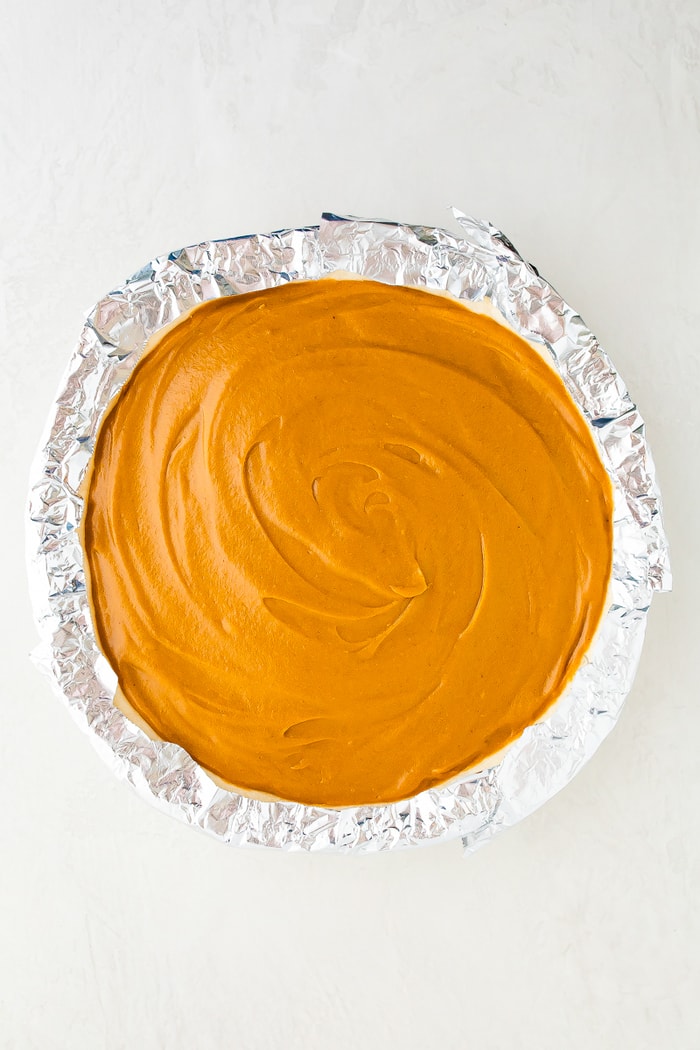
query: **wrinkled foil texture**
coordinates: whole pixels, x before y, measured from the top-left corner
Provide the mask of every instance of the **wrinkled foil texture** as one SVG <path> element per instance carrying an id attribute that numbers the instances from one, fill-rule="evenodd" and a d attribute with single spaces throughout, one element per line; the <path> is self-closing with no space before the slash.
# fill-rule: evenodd
<path id="1" fill-rule="evenodd" d="M 470 853 L 502 829 L 519 821 L 560 790 L 591 756 L 617 720 L 637 668 L 652 593 L 670 589 L 671 577 L 659 495 L 642 419 L 605 352 L 578 316 L 496 228 L 454 210 L 461 236 L 442 229 L 324 215 L 320 226 L 197 244 L 156 259 L 99 302 L 89 314 L 57 396 L 32 470 L 28 527 L 28 555 L 31 593 L 41 641 L 33 656 L 114 772 L 154 805 L 228 844 L 301 850 L 378 851 L 460 836 Z M 488 766 L 400 803 L 337 809 L 256 800 L 219 788 L 181 747 L 151 740 L 112 704 L 117 679 L 96 645 L 86 589 L 79 529 L 83 508 L 81 491 L 103 412 L 135 367 L 147 339 L 187 310 L 205 300 L 322 276 L 338 269 L 383 282 L 445 291 L 469 304 L 489 299 L 514 331 L 545 348 L 589 422 L 615 489 L 613 576 L 610 605 L 588 655 L 568 689 L 542 720 L 528 729 Z"/>

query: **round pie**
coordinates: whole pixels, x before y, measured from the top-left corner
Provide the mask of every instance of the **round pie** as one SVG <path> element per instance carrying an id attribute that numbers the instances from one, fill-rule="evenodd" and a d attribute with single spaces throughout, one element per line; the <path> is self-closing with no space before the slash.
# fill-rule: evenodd
<path id="1" fill-rule="evenodd" d="M 309 280 L 203 303 L 153 338 L 99 430 L 86 499 L 84 541 L 95 630 L 128 704 L 158 737 L 182 745 L 203 767 L 237 789 L 294 801 L 332 807 L 397 801 L 449 780 L 490 757 L 538 719 L 560 695 L 589 649 L 606 604 L 612 553 L 612 488 L 587 423 L 549 361 L 505 325 L 446 296 L 364 280 Z"/>

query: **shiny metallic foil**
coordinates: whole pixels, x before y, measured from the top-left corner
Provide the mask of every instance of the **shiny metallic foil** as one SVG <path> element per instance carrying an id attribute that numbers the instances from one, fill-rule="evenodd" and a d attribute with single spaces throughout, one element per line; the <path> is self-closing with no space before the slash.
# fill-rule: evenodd
<path id="1" fill-rule="evenodd" d="M 579 317 L 496 228 L 454 211 L 462 235 L 435 228 L 324 215 L 321 226 L 198 244 L 156 259 L 99 302 L 89 314 L 57 396 L 32 469 L 28 525 L 28 554 L 31 594 L 41 642 L 32 656 L 115 773 L 156 806 L 228 844 L 303 850 L 376 851 L 461 836 L 468 853 L 536 809 L 565 785 L 591 756 L 617 720 L 637 666 L 653 592 L 670 590 L 671 577 L 659 495 L 643 421 L 607 355 Z M 610 604 L 590 651 L 567 690 L 543 718 L 485 767 L 400 803 L 337 810 L 253 799 L 219 788 L 181 747 L 151 740 L 112 705 L 117 679 L 97 647 L 90 612 L 78 529 L 83 511 L 81 491 L 102 415 L 135 366 L 149 337 L 201 301 L 321 276 L 341 269 L 383 282 L 440 290 L 471 304 L 489 299 L 516 333 L 544 347 L 589 422 L 615 489 L 614 549 Z"/>

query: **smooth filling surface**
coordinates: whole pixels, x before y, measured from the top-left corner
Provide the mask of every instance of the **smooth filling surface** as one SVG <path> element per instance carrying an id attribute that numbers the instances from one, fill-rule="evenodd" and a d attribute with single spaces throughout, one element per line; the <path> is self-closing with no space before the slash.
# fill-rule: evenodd
<path id="1" fill-rule="evenodd" d="M 366 281 L 299 282 L 202 304 L 154 340 L 104 419 L 97 440 L 86 503 L 83 536 L 96 634 L 129 703 L 160 737 L 183 746 L 202 766 L 235 786 L 309 804 L 336 806 L 395 801 L 441 783 L 496 752 L 540 717 L 564 689 L 589 647 L 605 606 L 612 553 L 612 488 L 585 421 L 556 373 L 531 346 L 497 322 L 443 296 Z"/>

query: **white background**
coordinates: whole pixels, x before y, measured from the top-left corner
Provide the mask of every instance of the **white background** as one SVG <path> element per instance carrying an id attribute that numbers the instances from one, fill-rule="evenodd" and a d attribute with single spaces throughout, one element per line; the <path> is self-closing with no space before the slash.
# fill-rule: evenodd
<path id="1" fill-rule="evenodd" d="M 0 730 L 0 1047 L 31 1050 L 119 1048 L 211 1050 L 419 1050 L 531 1050 L 693 1050 L 700 1046 L 700 896 L 698 638 L 698 470 L 700 181 L 700 9 L 694 0 L 515 2 L 500 0 L 295 0 L 6 3 L 0 21 L 0 319 L 3 361 L 0 415 L 3 685 Z M 323 208 L 431 224 L 447 223 L 450 203 L 496 222 L 580 312 L 611 355 L 644 413 L 662 484 L 675 573 L 675 593 L 655 599 L 638 678 L 618 727 L 583 773 L 549 805 L 466 861 L 457 842 L 412 852 L 366 858 L 231 851 L 147 807 L 110 775 L 27 658 L 35 642 L 23 566 L 23 511 L 29 463 L 52 397 L 89 306 L 153 255 L 202 239 L 315 222 Z"/>

